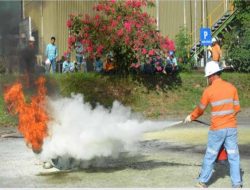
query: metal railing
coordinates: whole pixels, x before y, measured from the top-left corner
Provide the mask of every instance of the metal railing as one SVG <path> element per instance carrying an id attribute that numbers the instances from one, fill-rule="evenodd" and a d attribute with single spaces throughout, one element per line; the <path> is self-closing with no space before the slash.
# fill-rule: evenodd
<path id="1" fill-rule="evenodd" d="M 210 13 L 205 19 L 208 24 L 208 26 L 211 30 L 211 28 L 216 22 L 217 21 L 227 12 L 229 11 L 232 14 L 234 11 L 234 7 L 232 1 L 229 2 L 230 5 L 228 6 L 226 5 L 228 2 L 224 0 L 221 0 L 221 1 Z M 192 41 L 192 45 L 191 43 L 189 49 L 189 50 L 193 47 L 194 43 L 195 45 L 200 41 L 199 38 L 195 41 L 193 41 L 193 37 L 196 32 L 196 34 L 198 33 L 199 35 L 199 30 L 201 26 L 206 27 L 202 25 L 204 22 L 203 21 L 199 23 L 194 31 L 189 34 L 190 38 Z M 221 9 L 225 10 L 221 13 Z M 189 56 L 190 58 L 190 55 Z"/>

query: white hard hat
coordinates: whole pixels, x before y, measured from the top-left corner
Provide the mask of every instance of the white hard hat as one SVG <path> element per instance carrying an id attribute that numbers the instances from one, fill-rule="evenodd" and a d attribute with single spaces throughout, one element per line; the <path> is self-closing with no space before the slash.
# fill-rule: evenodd
<path id="1" fill-rule="evenodd" d="M 205 69 L 205 77 L 207 77 L 218 72 L 224 70 L 219 67 L 219 63 L 215 61 L 211 61 L 207 63 Z"/>
<path id="2" fill-rule="evenodd" d="M 216 42 L 217 41 L 215 37 L 212 38 L 212 43 Z"/>
<path id="3" fill-rule="evenodd" d="M 33 36 L 30 36 L 29 39 L 29 41 L 33 41 L 34 43 L 35 39 Z"/>

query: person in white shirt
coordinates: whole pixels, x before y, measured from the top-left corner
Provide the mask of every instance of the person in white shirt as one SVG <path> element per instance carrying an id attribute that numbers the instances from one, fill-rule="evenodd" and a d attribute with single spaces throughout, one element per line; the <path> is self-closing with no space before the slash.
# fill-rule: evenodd
<path id="1" fill-rule="evenodd" d="M 62 71 L 64 73 L 74 72 L 75 68 L 75 67 L 74 63 L 70 61 L 70 54 L 66 54 L 68 55 L 65 55 L 66 60 L 63 62 L 63 66 Z"/>

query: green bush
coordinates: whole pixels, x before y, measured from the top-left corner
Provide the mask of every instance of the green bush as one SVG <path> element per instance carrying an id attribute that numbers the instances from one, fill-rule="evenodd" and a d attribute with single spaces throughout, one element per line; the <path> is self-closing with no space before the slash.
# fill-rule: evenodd
<path id="1" fill-rule="evenodd" d="M 243 72 L 250 72 L 250 21 L 249 23 L 250 17 L 250 2 L 242 0 L 243 1 L 235 1 L 236 6 L 240 9 L 234 22 L 232 23 L 234 26 L 231 32 L 227 32 L 223 34 L 224 36 L 224 49 L 226 49 L 226 56 L 225 56 L 228 64 L 232 65 L 236 71 Z"/>
<path id="2" fill-rule="evenodd" d="M 180 72 L 192 72 L 193 69 L 191 63 L 183 64 L 178 63 L 180 64 L 178 65 L 180 69 Z"/>
<path id="3" fill-rule="evenodd" d="M 187 28 L 183 27 L 181 27 L 178 34 L 175 36 L 176 50 L 176 56 L 180 59 L 181 59 L 183 63 L 187 63 L 188 61 L 189 48 L 191 43 L 190 37 L 189 37 Z"/>

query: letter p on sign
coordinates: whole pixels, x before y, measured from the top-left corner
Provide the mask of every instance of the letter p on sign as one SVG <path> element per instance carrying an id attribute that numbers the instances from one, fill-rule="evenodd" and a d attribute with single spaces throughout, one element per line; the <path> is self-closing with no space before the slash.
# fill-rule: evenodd
<path id="1" fill-rule="evenodd" d="M 208 34 L 208 32 L 206 31 L 204 31 L 204 38 L 206 41 Z"/>

